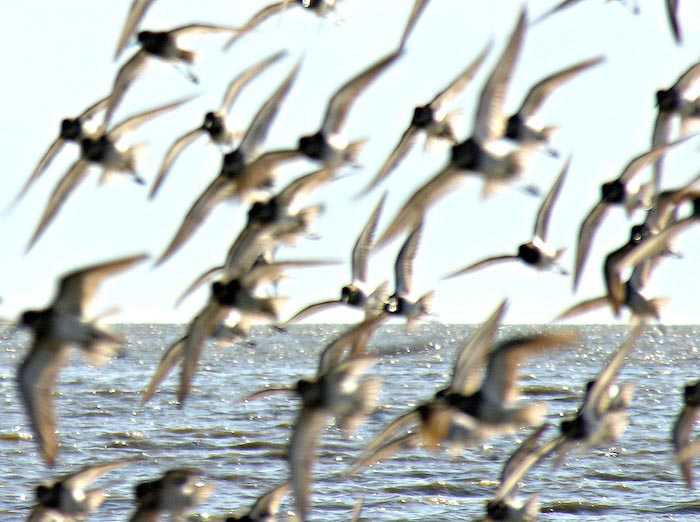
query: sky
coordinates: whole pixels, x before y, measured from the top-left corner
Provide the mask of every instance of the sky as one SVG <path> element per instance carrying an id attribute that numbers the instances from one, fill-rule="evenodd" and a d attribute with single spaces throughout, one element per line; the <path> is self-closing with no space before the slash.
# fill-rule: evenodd
<path id="1" fill-rule="evenodd" d="M 22 310 L 49 305 L 59 276 L 84 266 L 146 251 L 152 260 L 104 282 L 95 308 L 120 307 L 117 322 L 188 322 L 206 302 L 208 289 L 204 287 L 175 309 L 175 298 L 203 271 L 220 263 L 244 223 L 246 208 L 236 203 L 220 205 L 190 241 L 171 259 L 155 269 L 153 263 L 171 239 L 193 201 L 218 173 L 222 151 L 200 139 L 179 157 L 155 200 L 147 200 L 148 188 L 121 177 L 99 187 L 97 169 L 79 186 L 32 250 L 24 252 L 54 186 L 78 155 L 77 145 L 68 145 L 19 204 L 0 214 L 2 273 L 0 280 L 0 317 L 15 320 Z M 562 154 L 558 160 L 538 153 L 527 178 L 547 192 L 569 154 L 573 160 L 550 224 L 549 241 L 567 249 L 561 262 L 571 271 L 579 224 L 598 199 L 600 184 L 618 176 L 628 161 L 650 148 L 656 89 L 669 87 L 697 59 L 700 46 L 700 4 L 681 0 L 679 12 L 685 40 L 679 47 L 671 37 L 662 2 L 641 2 L 639 15 L 618 2 L 586 0 L 528 29 L 506 102 L 508 114 L 515 111 L 531 86 L 554 71 L 601 54 L 607 60 L 554 92 L 539 115 L 543 122 L 561 126 L 552 144 Z M 432 0 L 419 21 L 401 59 L 366 90 L 353 107 L 345 130 L 349 139 L 369 138 L 357 168 L 313 196 L 327 206 L 318 224 L 318 238 L 279 252 L 278 259 L 331 259 L 340 265 L 290 270 L 279 291 L 290 297 L 284 318 L 310 303 L 339 297 L 341 287 L 350 281 L 350 252 L 356 238 L 384 190 L 389 194 L 379 226 L 381 232 L 410 195 L 446 164 L 449 148 L 427 151 L 418 146 L 380 188 L 360 200 L 353 196 L 372 178 L 409 123 L 414 106 L 428 102 L 492 40 L 493 47 L 477 76 L 451 107 L 464 110 L 463 138 L 469 134 L 478 94 L 517 19 L 523 1 L 469 2 L 462 0 Z M 397 46 L 413 0 L 342 0 L 338 12 L 324 19 L 297 8 L 269 21 L 223 53 L 224 36 L 210 35 L 193 39 L 190 47 L 203 55 L 193 69 L 201 81 L 195 86 L 170 65 L 153 62 L 131 86 L 114 118 L 118 122 L 136 113 L 185 96 L 198 95 L 194 100 L 140 128 L 130 139 L 150 144 L 138 170 L 150 185 L 171 142 L 200 124 L 205 112 L 219 107 L 226 84 L 247 66 L 283 48 L 289 54 L 248 86 L 233 107 L 231 121 L 241 130 L 298 59 L 303 57 L 301 72 L 273 124 L 267 142 L 269 148 L 294 146 L 299 136 L 317 131 L 330 95 L 347 80 Z M 428 212 L 414 268 L 415 295 L 435 290 L 433 322 L 480 323 L 504 297 L 510 301 L 507 323 L 546 323 L 577 301 L 603 294 L 602 257 L 626 241 L 630 226 L 644 219 L 641 212 L 629 219 L 617 208 L 601 224 L 577 293 L 573 295 L 570 278 L 550 272 L 540 273 L 520 263 L 506 263 L 446 281 L 441 277 L 482 257 L 513 252 L 531 237 L 539 200 L 517 189 L 508 189 L 486 200 L 481 198 L 481 181 L 471 178 Z M 26 1 L 3 5 L 4 83 L 0 103 L 3 167 L 0 209 L 8 207 L 55 136 L 62 118 L 75 115 L 109 92 L 118 67 L 137 49 L 131 45 L 117 63 L 111 59 L 131 0 Z M 696 297 L 699 291 L 700 230 L 690 230 L 677 243 L 683 259 L 664 261 L 655 273 L 646 295 L 671 298 L 662 316 L 666 324 L 700 323 Z M 241 25 L 266 2 L 156 0 L 140 28 L 162 30 L 195 22 Z M 699 172 L 700 138 L 690 140 L 666 156 L 663 187 L 679 187 Z M 370 282 L 393 281 L 393 266 L 401 238 L 370 257 Z M 308 322 L 356 322 L 360 312 L 339 308 L 311 317 Z M 626 311 L 618 320 L 606 309 L 581 316 L 579 322 L 626 323 Z M 315 167 L 305 160 L 281 172 L 279 186 Z M 539 0 L 526 3 L 531 21 L 558 2 Z"/>

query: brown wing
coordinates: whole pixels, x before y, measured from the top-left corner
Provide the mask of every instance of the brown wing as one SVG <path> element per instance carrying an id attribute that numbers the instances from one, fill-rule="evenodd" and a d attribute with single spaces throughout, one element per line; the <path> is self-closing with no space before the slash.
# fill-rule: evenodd
<path id="1" fill-rule="evenodd" d="M 55 383 L 58 374 L 67 361 L 70 355 L 70 349 L 68 345 L 40 338 L 36 340 L 28 355 L 20 365 L 18 369 L 17 380 L 21 397 L 33 431 L 43 456 L 48 465 L 53 466 L 58 448 L 58 441 L 56 435 L 56 423 L 51 396 Z"/>

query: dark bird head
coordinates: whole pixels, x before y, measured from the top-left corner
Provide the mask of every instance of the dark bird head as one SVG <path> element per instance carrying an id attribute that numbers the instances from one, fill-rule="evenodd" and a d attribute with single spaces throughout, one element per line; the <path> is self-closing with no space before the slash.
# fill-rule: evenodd
<path id="1" fill-rule="evenodd" d="M 500 521 L 509 520 L 511 513 L 511 508 L 501 500 L 496 501 L 492 500 L 487 502 L 486 510 L 488 518 L 495 521 Z"/>
<path id="2" fill-rule="evenodd" d="M 276 219 L 278 214 L 278 204 L 275 198 L 273 198 L 267 201 L 257 201 L 251 205 L 247 215 L 248 221 L 248 225 L 254 224 L 265 225 L 273 223 Z"/>
<path id="3" fill-rule="evenodd" d="M 691 407 L 700 407 L 700 380 L 691 385 L 686 385 L 684 388 L 684 404 Z"/>
<path id="4" fill-rule="evenodd" d="M 313 10 L 318 9 L 324 4 L 324 0 L 299 0 L 300 4 L 305 8 L 311 9 Z"/>
<path id="5" fill-rule="evenodd" d="M 223 283 L 220 281 L 215 281 L 211 287 L 213 297 L 221 306 L 237 306 L 239 297 L 238 295 L 242 287 L 238 279 L 233 279 L 227 283 Z"/>
<path id="6" fill-rule="evenodd" d="M 384 310 L 389 313 L 397 314 L 401 314 L 404 312 L 406 303 L 405 304 L 405 299 L 400 296 L 393 294 L 387 300 L 384 306 Z"/>
<path id="7" fill-rule="evenodd" d="M 18 322 L 20 326 L 32 328 L 36 326 L 40 322 L 41 322 L 45 315 L 44 311 L 33 310 L 29 310 L 22 313 Z"/>
<path id="8" fill-rule="evenodd" d="M 36 489 L 36 498 L 39 504 L 47 508 L 60 509 L 61 495 L 63 490 L 63 486 L 61 482 L 53 484 L 45 484 L 39 485 Z"/>
<path id="9" fill-rule="evenodd" d="M 476 141 L 470 138 L 463 142 L 452 146 L 450 162 L 458 168 L 464 170 L 476 170 L 480 163 L 481 153 L 481 148 Z"/>
<path id="10" fill-rule="evenodd" d="M 321 408 L 325 405 L 324 380 L 323 376 L 321 376 L 318 381 L 303 379 L 298 380 L 295 388 L 303 403 L 303 406 L 309 408 Z"/>
<path id="11" fill-rule="evenodd" d="M 658 90 L 656 93 L 656 105 L 660 111 L 673 111 L 677 109 L 679 105 L 679 98 L 678 94 L 673 87 L 667 90 Z"/>
<path id="12" fill-rule="evenodd" d="M 83 126 L 81 121 L 77 118 L 67 118 L 62 120 L 61 124 L 60 137 L 65 140 L 74 141 L 79 141 L 83 136 Z"/>
<path id="13" fill-rule="evenodd" d="M 542 254 L 540 250 L 530 242 L 525 244 L 521 244 L 518 249 L 517 257 L 521 259 L 524 262 L 530 265 L 537 265 L 542 259 Z"/>
<path id="14" fill-rule="evenodd" d="M 366 297 L 360 289 L 353 285 L 347 285 L 342 288 L 340 301 L 347 304 L 354 306 L 360 306 L 364 305 L 366 301 Z"/>
<path id="15" fill-rule="evenodd" d="M 315 134 L 301 137 L 298 142 L 298 150 L 309 158 L 316 160 L 322 160 L 327 154 L 329 150 L 329 146 L 325 137 L 320 131 Z"/>
<path id="16" fill-rule="evenodd" d="M 223 119 L 220 115 L 215 112 L 210 112 L 205 113 L 204 121 L 202 125 L 202 129 L 208 133 L 215 140 L 221 137 L 225 134 L 226 130 L 225 123 Z"/>
<path id="17" fill-rule="evenodd" d="M 566 437 L 572 440 L 578 440 L 585 439 L 588 435 L 588 429 L 585 421 L 582 416 L 578 415 L 572 419 L 563 420 L 560 425 L 560 432 Z"/>
<path id="18" fill-rule="evenodd" d="M 228 179 L 233 180 L 240 176 L 244 169 L 246 163 L 244 155 L 239 149 L 237 149 L 224 155 L 222 163 L 221 173 Z"/>
<path id="19" fill-rule="evenodd" d="M 700 218 L 700 197 L 697 197 L 692 199 L 692 205 L 693 209 L 692 212 L 692 216 L 697 217 L 695 218 Z"/>
<path id="20" fill-rule="evenodd" d="M 138 33 L 137 38 L 143 49 L 152 54 L 162 54 L 162 50 L 170 39 L 169 33 L 165 32 L 142 31 Z"/>
<path id="21" fill-rule="evenodd" d="M 253 520 L 250 516 L 250 515 L 247 514 L 239 517 L 237 516 L 227 517 L 224 522 L 253 522 Z"/>
<path id="22" fill-rule="evenodd" d="M 629 242 L 634 244 L 638 244 L 644 240 L 649 235 L 649 231 L 647 227 L 643 224 L 634 225 L 631 229 Z"/>
<path id="23" fill-rule="evenodd" d="M 523 122 L 521 117 L 516 113 L 508 118 L 505 133 L 505 137 L 515 141 L 519 139 L 522 133 L 523 126 Z"/>
<path id="24" fill-rule="evenodd" d="M 419 106 L 414 109 L 413 117 L 411 123 L 412 126 L 419 129 L 423 129 L 427 127 L 434 122 L 433 110 L 428 104 L 423 106 Z"/>
<path id="25" fill-rule="evenodd" d="M 102 162 L 108 154 L 110 150 L 114 150 L 114 145 L 106 135 L 103 135 L 96 139 L 86 137 L 81 140 L 81 150 L 84 157 L 90 161 L 98 163 Z"/>
<path id="26" fill-rule="evenodd" d="M 627 195 L 627 192 L 624 183 L 618 179 L 604 183 L 601 187 L 601 199 L 608 203 L 618 204 L 624 202 Z"/>

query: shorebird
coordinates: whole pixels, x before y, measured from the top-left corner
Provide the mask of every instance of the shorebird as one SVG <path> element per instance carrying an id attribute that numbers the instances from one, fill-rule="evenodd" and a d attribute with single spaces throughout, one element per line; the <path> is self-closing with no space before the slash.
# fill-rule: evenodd
<path id="1" fill-rule="evenodd" d="M 563 275 L 569 274 L 558 262 L 565 249 L 558 249 L 547 242 L 547 235 L 552 208 L 559 194 L 570 164 L 570 158 L 568 159 L 552 187 L 539 208 L 536 219 L 533 238 L 530 242 L 520 245 L 516 254 L 507 254 L 485 258 L 445 276 L 445 278 L 456 277 L 503 261 L 520 260 L 526 264 L 538 270 L 554 270 Z"/>
<path id="2" fill-rule="evenodd" d="M 94 320 L 86 317 L 90 307 L 103 280 L 125 270 L 145 260 L 147 256 L 137 255 L 86 267 L 67 274 L 60 279 L 57 292 L 50 306 L 42 310 L 24 311 L 18 323 L 32 330 L 33 340 L 30 350 L 18 367 L 16 377 L 19 391 L 41 453 L 48 465 L 53 466 L 58 450 L 58 442 L 52 396 L 54 385 L 59 373 L 70 357 L 72 345 L 77 345 L 94 365 L 103 365 L 124 342 L 121 338 L 100 328 Z"/>
<path id="3" fill-rule="evenodd" d="M 545 126 L 536 121 L 536 115 L 553 91 L 586 70 L 604 61 L 604 56 L 598 56 L 573 65 L 550 75 L 534 85 L 529 91 L 516 113 L 508 117 L 503 137 L 511 140 L 521 146 L 534 145 L 540 147 L 544 147 L 548 154 L 557 158 L 558 152 L 550 147 L 549 142 L 554 133 L 559 129 L 555 126 Z"/>
<path id="4" fill-rule="evenodd" d="M 53 141 L 10 206 L 15 206 L 26 193 L 32 184 L 36 182 L 51 162 L 61 151 L 64 145 L 69 142 L 73 142 L 80 145 L 82 140 L 86 138 L 94 138 L 101 133 L 101 128 L 91 125 L 91 121 L 95 115 L 106 108 L 109 98 L 107 97 L 98 101 L 86 109 L 75 118 L 66 118 L 61 121 L 61 126 L 58 137 Z"/>
<path id="5" fill-rule="evenodd" d="M 366 314 L 372 314 L 382 309 L 385 297 L 386 288 L 384 283 L 374 290 L 368 289 L 368 260 L 377 226 L 386 197 L 385 193 L 378 203 L 354 244 L 351 259 L 351 283 L 342 287 L 340 298 L 311 304 L 303 308 L 279 326 L 283 328 L 290 324 L 322 310 L 335 306 L 344 304 L 364 310 Z"/>
<path id="6" fill-rule="evenodd" d="M 137 171 L 138 161 L 145 149 L 145 143 L 130 146 L 125 143 L 127 137 L 139 127 L 147 123 L 157 116 L 173 110 L 190 99 L 183 99 L 139 114 L 129 118 L 106 131 L 92 137 L 86 136 L 81 139 L 81 154 L 79 159 L 75 161 L 56 186 L 50 197 L 46 207 L 27 247 L 27 252 L 31 249 L 49 226 L 70 195 L 88 175 L 90 166 L 94 165 L 102 168 L 102 181 L 115 174 L 129 176 L 138 184 L 146 183 Z"/>
<path id="7" fill-rule="evenodd" d="M 366 353 L 367 342 L 376 329 L 383 321 L 383 315 L 378 315 L 350 328 L 326 346 L 321 353 L 315 377 L 300 379 L 294 386 L 283 388 L 267 388 L 247 396 L 242 400 L 250 400 L 274 393 L 293 393 L 301 399 L 302 404 L 295 422 L 288 450 L 288 459 L 290 470 L 290 480 L 296 499 L 296 513 L 302 522 L 309 519 L 312 480 L 311 473 L 320 436 L 331 417 L 335 417 L 342 430 L 347 434 L 354 433 L 367 416 L 375 410 L 383 381 L 378 378 L 371 378 L 361 381 L 362 376 L 375 364 L 377 358 Z"/>
<path id="8" fill-rule="evenodd" d="M 180 43 L 180 38 L 210 33 L 237 32 L 235 28 L 217 25 L 197 24 L 189 24 L 166 31 L 142 31 L 138 33 L 137 37 L 140 48 L 119 70 L 114 80 L 112 89 L 106 109 L 103 126 L 109 126 L 113 115 L 132 83 L 148 64 L 150 59 L 156 58 L 173 64 L 177 66 L 185 66 L 184 72 L 187 78 L 194 83 L 198 83 L 197 77 L 187 68 L 197 60 L 197 53 L 183 48 Z"/>
<path id="9" fill-rule="evenodd" d="M 36 487 L 36 495 L 37 505 L 28 519 L 35 522 L 55 520 L 76 521 L 85 519 L 98 509 L 105 499 L 106 488 L 87 490 L 89 486 L 103 475 L 111 471 L 131 464 L 134 459 L 124 459 L 107 463 L 86 466 L 75 472 L 67 474 L 55 481 L 45 483 Z"/>
<path id="10" fill-rule="evenodd" d="M 680 137 L 690 136 L 693 126 L 700 122 L 700 94 L 697 90 L 700 86 L 700 62 L 696 62 L 687 69 L 670 88 L 656 91 L 656 105 L 658 109 L 652 136 L 652 149 L 666 145 L 669 141 L 673 125 L 676 120 L 680 120 Z M 654 187 L 660 191 L 663 160 L 661 156 L 654 166 Z"/>
<path id="11" fill-rule="evenodd" d="M 232 106 L 240 93 L 251 81 L 284 56 L 285 52 L 283 51 L 274 54 L 254 64 L 235 77 L 228 85 L 221 107 L 215 111 L 206 112 L 202 125 L 183 135 L 175 141 L 166 154 L 152 186 L 149 197 L 154 198 L 174 162 L 187 146 L 195 142 L 199 137 L 204 135 L 208 136 L 211 142 L 222 147 L 233 145 L 235 134 L 227 121 Z"/>
<path id="12" fill-rule="evenodd" d="M 415 300 L 411 298 L 413 282 L 413 265 L 422 233 L 423 222 L 421 222 L 413 230 L 406 239 L 397 256 L 394 267 L 395 281 L 395 290 L 386 300 L 384 311 L 394 315 L 404 316 L 406 320 L 406 331 L 410 331 L 423 317 L 430 314 L 434 293 L 433 291 L 427 293 Z"/>
<path id="13" fill-rule="evenodd" d="M 203 472 L 194 468 L 178 468 L 168 470 L 159 479 L 139 483 L 135 488 L 135 501 L 137 508 L 128 522 L 156 522 L 160 520 L 163 513 L 170 513 L 172 520 L 182 520 L 184 514 L 205 501 L 210 497 L 214 489 L 213 485 L 204 483 Z"/>
<path id="14" fill-rule="evenodd" d="M 156 267 L 169 259 L 191 236 L 202 224 L 214 207 L 224 201 L 234 199 L 243 200 L 254 197 L 259 191 L 269 191 L 275 179 L 274 168 L 281 163 L 298 157 L 297 151 L 273 151 L 264 153 L 264 143 L 271 126 L 299 71 L 300 63 L 297 63 L 282 83 L 260 108 L 254 117 L 240 143 L 236 149 L 224 155 L 220 172 L 193 204 L 176 233 L 164 252 L 156 262 Z"/>
<path id="15" fill-rule="evenodd" d="M 445 167 L 411 196 L 380 237 L 376 247 L 381 248 L 405 230 L 413 228 L 422 220 L 428 208 L 449 192 L 453 190 L 470 175 L 478 175 L 484 179 L 483 197 L 489 196 L 501 187 L 518 182 L 529 164 L 534 148 L 530 146 L 506 151 L 500 142 L 506 128 L 506 119 L 503 113 L 505 97 L 522 46 L 527 22 L 527 10 L 523 9 L 504 50 L 481 91 L 471 136 L 464 141 L 452 146 L 450 159 Z M 538 192 L 533 186 L 522 186 L 526 191 L 534 194 Z"/>
<path id="16" fill-rule="evenodd" d="M 628 215 L 638 208 L 651 208 L 654 191 L 653 182 L 639 183 L 638 178 L 645 168 L 650 166 L 672 148 L 680 144 L 690 138 L 684 138 L 651 150 L 633 158 L 624 168 L 620 176 L 601 185 L 601 194 L 600 199 L 587 215 L 580 226 L 577 243 L 573 282 L 573 290 L 577 289 L 594 236 L 606 214 L 613 205 L 624 207 Z"/>
<path id="17" fill-rule="evenodd" d="M 561 434 L 546 445 L 553 452 L 558 452 L 557 465 L 561 464 L 574 449 L 582 451 L 595 447 L 611 444 L 621 437 L 629 423 L 628 411 L 634 391 L 633 382 L 620 387 L 614 385 L 617 377 L 633 347 L 643 331 L 644 323 L 640 323 L 634 326 L 625 341 L 614 352 L 594 380 L 587 383 L 586 392 L 583 403 L 574 416 L 561 422 L 560 428 Z"/>
<path id="18" fill-rule="evenodd" d="M 416 446 L 421 443 L 429 449 L 434 450 L 441 446 L 449 446 L 452 452 L 481 443 L 494 436 L 514 433 L 518 428 L 540 425 L 548 407 L 545 403 L 519 405 L 518 367 L 521 361 L 528 356 L 575 343 L 579 338 L 573 331 L 566 331 L 518 336 L 496 342 L 497 330 L 506 306 L 504 301 L 480 327 L 475 330 L 456 354 L 451 381 L 448 386 L 436 392 L 433 398 L 420 404 L 392 422 L 365 448 L 349 472 L 355 472 L 404 448 Z M 417 421 L 417 427 L 404 435 L 392 438 L 404 428 Z"/>
<path id="19" fill-rule="evenodd" d="M 411 122 L 402 135 L 398 143 L 372 180 L 362 191 L 360 195 L 367 194 L 384 181 L 398 166 L 405 158 L 418 140 L 421 133 L 426 135 L 425 148 L 429 150 L 435 142 L 446 141 L 452 146 L 458 142 L 456 125 L 462 114 L 460 110 L 447 112 L 445 106 L 464 91 L 478 71 L 491 48 L 491 42 L 484 49 L 448 86 L 441 91 L 427 104 L 415 107 Z"/>

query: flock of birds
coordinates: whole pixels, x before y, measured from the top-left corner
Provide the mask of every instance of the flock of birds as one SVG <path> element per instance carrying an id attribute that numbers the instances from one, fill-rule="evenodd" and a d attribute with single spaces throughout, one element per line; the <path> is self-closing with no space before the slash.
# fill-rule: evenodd
<path id="1" fill-rule="evenodd" d="M 481 89 L 470 135 L 461 138 L 454 99 L 464 92 L 498 44 L 488 43 L 431 100 L 419 100 L 393 150 L 369 182 L 356 189 L 357 197 L 371 197 L 404 163 L 419 139 L 448 146 L 450 152 L 443 168 L 410 196 L 380 234 L 378 229 L 387 195 L 380 196 L 351 251 L 351 279 L 337 298 L 313 303 L 285 320 L 278 285 L 289 270 L 323 266 L 337 261 L 324 259 L 280 260 L 276 250 L 312 237 L 325 205 L 307 203 L 315 192 L 357 170 L 366 140 L 347 137 L 343 130 L 355 103 L 403 56 L 430 0 L 415 0 L 394 49 L 348 79 L 329 99 L 319 128 L 288 148 L 268 150 L 265 141 L 297 78 L 303 57 L 286 70 L 274 92 L 262 102 L 244 133 L 231 128 L 228 120 L 237 98 L 259 75 L 282 62 L 286 53 L 278 50 L 232 77 L 219 109 L 206 113 L 201 124 L 173 141 L 148 192 L 155 199 L 183 150 L 203 136 L 222 150 L 221 170 L 192 205 L 155 266 L 167 262 L 201 229 L 216 206 L 231 199 L 248 208 L 247 221 L 238 231 L 223 262 L 195 279 L 181 298 L 208 283 L 209 296 L 184 333 L 167 348 L 144 393 L 143 402 L 152 399 L 172 371 L 179 367 L 178 403 L 183 408 L 208 341 L 231 344 L 245 341 L 253 326 L 266 323 L 281 329 L 334 305 L 359 309 L 365 318 L 321 349 L 316 374 L 286 387 L 264 389 L 245 397 L 248 401 L 275 393 L 295 394 L 301 403 L 288 446 L 289 479 L 265 493 L 246 515 L 225 520 L 273 520 L 285 494 L 293 493 L 297 519 L 311 518 L 314 453 L 331 418 L 348 434 L 353 434 L 378 405 L 383 381 L 365 375 L 381 355 L 371 351 L 372 336 L 388 319 L 402 318 L 408 330 L 431 314 L 432 291 L 416 298 L 413 291 L 413 262 L 419 248 L 426 214 L 469 176 L 482 178 L 484 198 L 503 188 L 515 188 L 540 198 L 539 189 L 525 181 L 536 153 L 560 156 L 550 141 L 556 128 L 538 123 L 537 114 L 550 95 L 606 60 L 598 55 L 555 72 L 533 85 L 515 114 L 504 113 L 504 101 L 531 23 L 523 7 Z M 470 335 L 456 355 L 450 383 L 390 424 L 369 444 L 348 472 L 354 474 L 402 449 L 417 447 L 461 449 L 527 428 L 533 430 L 504 465 L 499 489 L 487 506 L 486 520 L 535 520 L 540 512 L 537 496 L 523 503 L 518 496 L 518 482 L 544 458 L 554 455 L 558 466 L 572 452 L 610 444 L 619 438 L 627 425 L 633 386 L 614 384 L 627 356 L 648 321 L 659 321 L 663 299 L 646 297 L 644 290 L 657 264 L 678 255 L 672 241 L 700 220 L 700 177 L 670 190 L 663 185 L 663 158 L 692 136 L 692 124 L 700 121 L 700 63 L 694 63 L 671 85 L 656 92 L 658 114 L 650 148 L 630 160 L 617 178 L 602 185 L 600 198 L 580 226 L 572 277 L 574 290 L 580 282 L 591 246 L 606 214 L 616 206 L 645 213 L 644 222 L 631 228 L 630 239 L 603 259 L 606 295 L 580 303 L 561 313 L 560 320 L 605 305 L 616 318 L 626 308 L 635 323 L 626 341 L 614 352 L 595 380 L 587 383 L 581 407 L 559 426 L 559 434 L 543 444 L 540 440 L 546 428 L 546 405 L 521 402 L 517 367 L 531 356 L 581 344 L 579 334 L 570 329 L 504 338 L 497 334 L 508 304 L 504 301 Z M 181 37 L 203 33 L 223 33 L 228 48 L 254 30 L 264 31 L 266 21 L 294 7 L 326 18 L 336 9 L 334 0 L 285 0 L 267 6 L 240 27 L 190 24 L 163 31 L 140 30 L 140 23 L 153 1 L 134 0 L 116 48 L 115 60 L 135 38 L 139 48 L 119 67 L 110 94 L 61 124 L 60 132 L 25 183 L 15 203 L 25 196 L 68 142 L 78 143 L 80 155 L 56 185 L 28 244 L 28 251 L 41 239 L 93 166 L 102 168 L 102 178 L 125 175 L 141 185 L 147 183 L 137 169 L 141 148 L 129 139 L 141 126 L 189 102 L 182 98 L 115 123 L 113 116 L 154 59 L 170 62 L 193 82 L 199 81 L 192 69 L 197 54 L 181 43 Z M 148 260 L 144 253 L 79 268 L 61 278 L 51 306 L 23 313 L 19 322 L 33 333 L 32 345 L 17 371 L 18 388 L 42 458 L 52 467 L 61 449 L 51 392 L 75 346 L 95 365 L 113 358 L 124 340 L 100 326 L 88 312 L 102 282 Z M 36 505 L 29 518 L 35 522 L 84 520 L 101 505 L 104 489 L 87 490 L 100 476 L 135 461 L 120 460 L 89 466 L 36 489 Z M 178 468 L 136 486 L 132 522 L 182 516 L 213 494 L 200 469 Z M 447 275 L 454 278 L 510 260 L 568 275 L 560 260 L 563 250 L 547 241 L 549 222 L 572 161 L 569 156 L 537 212 L 532 240 L 517 246 L 517 252 L 487 257 Z M 684 404 L 672 433 L 681 472 L 690 488 L 693 478 L 691 463 L 700 446 L 692 441 L 693 425 L 700 409 L 700 382 L 686 386 Z M 397 238 L 404 238 L 394 264 L 394 286 L 369 284 L 368 258 Z M 278 170 L 304 158 L 319 167 L 278 187 Z M 666 2 L 674 40 L 682 43 L 677 2 Z M 541 20 L 576 2 L 561 2 Z M 640 176 L 653 166 L 653 178 L 643 183 Z M 359 520 L 360 504 L 351 517 Z"/>

